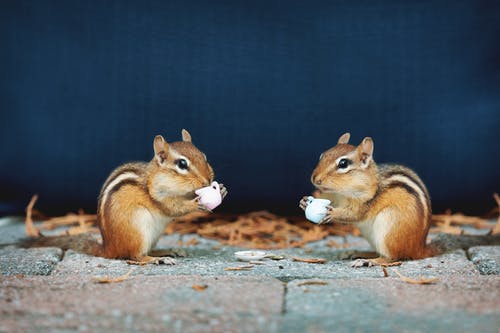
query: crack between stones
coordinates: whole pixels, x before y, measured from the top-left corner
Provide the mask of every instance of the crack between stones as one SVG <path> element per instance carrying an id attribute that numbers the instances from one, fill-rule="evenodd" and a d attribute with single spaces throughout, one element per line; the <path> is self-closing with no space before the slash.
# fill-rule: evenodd
<path id="1" fill-rule="evenodd" d="M 59 262 L 62 262 L 64 260 L 67 250 L 63 249 L 61 249 L 62 251 L 62 253 L 60 257 Z"/>
<path id="2" fill-rule="evenodd" d="M 283 292 L 282 307 L 281 314 L 284 315 L 286 314 L 287 310 L 287 303 L 286 298 L 287 300 L 288 286 L 288 282 L 282 282 L 283 286 Z"/>
<path id="3" fill-rule="evenodd" d="M 464 249 L 466 257 L 469 261 L 473 262 L 471 258 L 471 255 L 469 251 L 470 247 L 469 247 L 465 249 Z"/>

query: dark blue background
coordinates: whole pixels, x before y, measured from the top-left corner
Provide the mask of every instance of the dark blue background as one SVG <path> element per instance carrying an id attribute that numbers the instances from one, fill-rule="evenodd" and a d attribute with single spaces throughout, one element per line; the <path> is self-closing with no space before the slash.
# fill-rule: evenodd
<path id="1" fill-rule="evenodd" d="M 99 188 L 113 167 L 130 160 L 149 160 L 152 156 L 152 138 L 161 132 L 168 140 L 179 140 L 181 127 L 189 129 L 196 144 L 209 156 L 219 180 L 228 185 L 231 193 L 221 211 L 264 209 L 282 213 L 298 214 L 297 200 L 312 189 L 308 178 L 321 152 L 336 143 L 338 136 L 349 129 L 356 144 L 365 136 L 373 136 L 377 162 L 399 162 L 414 168 L 428 184 L 436 212 L 448 207 L 466 212 L 484 212 L 493 207 L 492 192 L 500 190 L 500 162 L 498 133 L 500 126 L 500 1 L 153 1 L 0 1 L 0 214 L 22 210 L 33 193 L 40 193 L 39 209 L 50 212 L 64 212 L 82 207 L 94 212 Z"/>

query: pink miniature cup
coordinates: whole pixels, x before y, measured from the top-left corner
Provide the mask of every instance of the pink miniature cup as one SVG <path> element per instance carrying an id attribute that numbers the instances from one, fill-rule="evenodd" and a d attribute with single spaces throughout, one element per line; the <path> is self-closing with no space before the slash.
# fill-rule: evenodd
<path id="1" fill-rule="evenodd" d="M 204 187 L 197 190 L 195 192 L 200 198 L 200 203 L 210 210 L 212 210 L 221 204 L 222 201 L 222 197 L 220 192 L 220 188 L 218 183 L 214 181 L 210 186 Z"/>

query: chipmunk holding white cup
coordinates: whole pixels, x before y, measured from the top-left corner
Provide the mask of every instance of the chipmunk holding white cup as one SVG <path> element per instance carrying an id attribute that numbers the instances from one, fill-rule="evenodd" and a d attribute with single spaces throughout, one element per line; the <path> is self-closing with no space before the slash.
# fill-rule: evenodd
<path id="1" fill-rule="evenodd" d="M 319 197 L 331 200 L 332 205 L 328 206 L 325 217 L 319 223 L 330 223 L 334 222 L 355 224 L 380 257 L 372 260 L 358 260 L 353 262 L 353 266 L 373 265 L 406 259 L 418 259 L 434 255 L 434 250 L 425 244 L 431 220 L 431 206 L 429 193 L 421 179 L 409 168 L 399 165 L 383 164 L 377 165 L 373 159 L 374 142 L 367 136 L 358 147 L 349 144 L 350 134 L 345 132 L 339 139 L 337 145 L 321 154 L 319 162 L 312 174 L 311 181 L 320 192 Z M 300 202 L 300 208 L 306 209 L 310 198 L 304 197 Z"/>
<path id="2" fill-rule="evenodd" d="M 78 237 L 86 235 L 45 237 L 27 240 L 27 246 L 54 246 L 78 251 L 107 258 L 128 259 L 130 264 L 175 264 L 174 260 L 167 257 L 157 257 L 149 255 L 164 231 L 167 224 L 175 218 L 196 211 L 210 211 L 204 204 L 200 203 L 200 197 L 194 192 L 210 185 L 219 191 L 217 205 L 227 194 L 227 189 L 221 184 L 213 183 L 214 173 L 205 155 L 193 145 L 189 132 L 183 129 L 182 134 L 183 141 L 167 143 L 161 135 L 156 136 L 153 143 L 154 157 L 150 162 L 135 162 L 125 164 L 115 169 L 106 180 L 99 195 L 97 211 L 97 222 L 102 238 L 102 246 L 90 237 Z M 214 193 L 208 193 L 212 198 Z M 163 254 L 172 251 L 164 251 Z"/>

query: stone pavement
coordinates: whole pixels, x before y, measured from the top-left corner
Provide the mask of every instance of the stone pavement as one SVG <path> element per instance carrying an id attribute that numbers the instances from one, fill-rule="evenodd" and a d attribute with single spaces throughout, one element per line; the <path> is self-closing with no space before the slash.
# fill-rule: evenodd
<path id="1" fill-rule="evenodd" d="M 250 332 L 500 332 L 500 245 L 472 247 L 466 250 L 456 250 L 438 257 L 405 262 L 401 266 L 387 268 L 390 277 L 384 277 L 380 267 L 351 268 L 348 261 L 338 260 L 343 251 L 369 249 L 368 244 L 361 237 L 335 237 L 309 244 L 306 249 L 271 250 L 266 252 L 286 256 L 282 261 L 266 260 L 246 271 L 229 271 L 224 268 L 248 265 L 234 259 L 234 252 L 239 249 L 191 235 L 172 235 L 161 238 L 157 248 L 179 248 L 179 241 L 185 242 L 195 237 L 200 241 L 197 245 L 184 247 L 187 257 L 177 258 L 176 266 L 134 266 L 130 278 L 119 283 L 97 284 L 94 278 L 103 276 L 118 277 L 132 268 L 123 261 L 92 257 L 69 250 L 65 252 L 56 248 L 21 249 L 12 245 L 0 246 L 0 332 Z M 25 236 L 22 221 L 3 218 L 0 222 L 0 244 L 12 243 Z M 430 285 L 405 284 L 395 273 L 396 268 L 403 275 L 414 278 L 438 277 L 437 283 Z M 322 258 L 329 260 L 324 265 L 291 261 L 292 256 Z M 326 243 L 333 239 L 342 249 L 329 248 Z"/>

